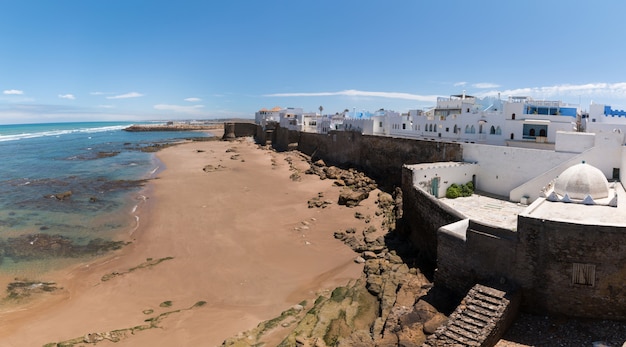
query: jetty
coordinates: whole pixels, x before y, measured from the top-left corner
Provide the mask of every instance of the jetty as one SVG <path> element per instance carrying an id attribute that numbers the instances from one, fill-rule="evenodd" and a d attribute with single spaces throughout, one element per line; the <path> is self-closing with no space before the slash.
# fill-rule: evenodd
<path id="1" fill-rule="evenodd" d="M 134 132 L 161 131 L 205 131 L 210 130 L 221 129 L 225 126 L 221 122 L 219 123 L 200 124 L 182 123 L 168 122 L 163 124 L 140 124 L 132 125 L 124 129 L 125 131 Z"/>

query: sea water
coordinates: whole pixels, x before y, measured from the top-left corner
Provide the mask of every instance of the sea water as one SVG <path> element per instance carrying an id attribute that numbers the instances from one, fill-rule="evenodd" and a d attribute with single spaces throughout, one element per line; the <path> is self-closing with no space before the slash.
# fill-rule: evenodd
<path id="1" fill-rule="evenodd" d="M 18 273 L 30 266 L 44 266 L 108 251 L 112 248 L 107 246 L 122 230 L 131 230 L 137 221 L 133 213 L 142 198 L 140 190 L 146 179 L 151 178 L 160 166 L 153 153 L 140 150 L 154 144 L 168 143 L 191 137 L 209 136 L 205 133 L 175 132 L 127 132 L 122 129 L 132 124 L 127 122 L 85 122 L 81 123 L 30 124 L 24 125 L 0 125 L 0 272 Z"/>

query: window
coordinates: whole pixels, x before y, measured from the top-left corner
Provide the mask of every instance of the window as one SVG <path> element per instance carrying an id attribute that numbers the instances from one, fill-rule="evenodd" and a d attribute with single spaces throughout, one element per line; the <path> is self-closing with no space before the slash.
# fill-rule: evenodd
<path id="1" fill-rule="evenodd" d="M 383 121 L 379 122 L 379 127 L 383 127 L 383 122 L 381 122 Z"/>
<path id="2" fill-rule="evenodd" d="M 490 128 L 490 133 L 491 135 L 495 135 L 496 134 L 496 130 L 494 126 L 492 125 Z"/>
<path id="3" fill-rule="evenodd" d="M 514 112 L 512 115 L 512 118 L 510 119 L 515 120 L 515 116 L 516 116 Z"/>
<path id="4" fill-rule="evenodd" d="M 402 129 L 405 130 L 406 129 L 406 125 L 404 122 L 402 125 Z"/>
<path id="5" fill-rule="evenodd" d="M 573 263 L 572 279 L 572 283 L 581 285 L 594 286 L 595 282 L 595 265 L 590 264 Z"/>

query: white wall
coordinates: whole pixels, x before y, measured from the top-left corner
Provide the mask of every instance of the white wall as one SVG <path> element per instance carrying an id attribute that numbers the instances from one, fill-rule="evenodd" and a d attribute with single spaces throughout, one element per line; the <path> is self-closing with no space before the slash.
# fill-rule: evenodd
<path id="1" fill-rule="evenodd" d="M 512 147 L 471 144 L 463 143 L 463 160 L 467 162 L 474 162 L 478 163 L 476 182 L 476 189 L 504 197 L 508 197 L 512 189 L 549 170 L 555 166 L 575 156 L 577 154 L 542 150 Z"/>
<path id="2" fill-rule="evenodd" d="M 440 198 L 445 196 L 447 188 L 454 183 L 459 185 L 472 181 L 472 177 L 477 173 L 478 165 L 471 163 L 443 162 L 438 163 L 433 163 L 410 165 L 413 172 L 413 184 L 430 193 L 432 189 L 433 179 L 439 177 L 439 183 L 436 197 Z"/>
<path id="3" fill-rule="evenodd" d="M 562 152 L 581 153 L 591 148 L 595 145 L 595 134 L 576 132 L 568 132 L 560 131 L 556 133 L 555 151 Z"/>

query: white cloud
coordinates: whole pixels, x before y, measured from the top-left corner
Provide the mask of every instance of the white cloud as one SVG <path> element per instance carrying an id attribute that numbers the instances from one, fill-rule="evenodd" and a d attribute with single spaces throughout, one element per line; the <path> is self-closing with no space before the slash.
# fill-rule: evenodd
<path id="1" fill-rule="evenodd" d="M 132 92 L 128 93 L 118 95 L 105 97 L 108 99 L 118 99 L 135 98 L 144 96 L 145 95 L 137 92 Z"/>
<path id="2" fill-rule="evenodd" d="M 421 95 L 398 92 L 376 92 L 370 91 L 348 90 L 333 92 L 298 93 L 285 93 L 267 94 L 266 97 L 309 97 L 332 96 L 370 97 L 376 97 L 394 99 L 413 100 L 427 102 L 434 102 L 437 100 L 437 96 L 433 95 Z"/>
<path id="3" fill-rule="evenodd" d="M 62 99 L 75 100 L 75 96 L 72 94 L 59 94 L 58 97 Z"/>
<path id="4" fill-rule="evenodd" d="M 185 101 L 190 102 L 198 102 L 202 101 L 202 99 L 194 97 L 192 97 L 184 99 Z"/>
<path id="5" fill-rule="evenodd" d="M 457 82 L 452 85 L 455 87 L 465 86 L 468 83 L 463 81 L 461 82 Z"/>
<path id="6" fill-rule="evenodd" d="M 493 83 L 484 82 L 482 83 L 478 83 L 472 84 L 473 87 L 481 89 L 489 89 L 496 88 L 500 87 L 500 85 Z"/>
<path id="7" fill-rule="evenodd" d="M 113 105 L 99 105 L 96 107 L 100 108 L 111 109 L 116 107 Z"/>
<path id="8" fill-rule="evenodd" d="M 156 104 L 158 105 L 154 105 L 154 109 L 165 111 L 170 111 L 180 113 L 193 114 L 197 114 L 201 113 L 201 112 L 204 107 L 204 105 L 198 105 L 186 106 L 166 104 Z"/>
<path id="9" fill-rule="evenodd" d="M 22 95 L 25 93 L 21 90 L 9 89 L 11 90 L 5 90 L 4 89 L 3 94 L 8 95 Z"/>
<path id="10" fill-rule="evenodd" d="M 571 84 L 566 84 L 550 86 L 536 87 L 531 87 L 503 90 L 493 90 L 480 93 L 480 96 L 495 96 L 499 93 L 503 96 L 530 96 L 536 98 L 551 98 L 578 97 L 582 96 L 587 97 L 596 97 L 600 99 L 619 98 L 626 98 L 626 82 L 621 82 L 617 83 L 591 83 L 575 85 Z"/>

